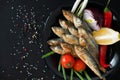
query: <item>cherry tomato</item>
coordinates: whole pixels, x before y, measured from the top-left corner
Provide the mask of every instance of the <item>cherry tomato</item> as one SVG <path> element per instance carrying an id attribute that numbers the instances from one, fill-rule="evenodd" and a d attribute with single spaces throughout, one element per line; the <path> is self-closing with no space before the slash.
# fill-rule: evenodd
<path id="1" fill-rule="evenodd" d="M 80 72 L 78 71 L 82 71 L 86 69 L 86 64 L 80 59 L 76 59 L 73 67 L 74 70 Z"/>
<path id="2" fill-rule="evenodd" d="M 67 53 L 63 55 L 62 54 L 61 61 L 61 65 L 65 68 L 72 68 L 75 62 L 74 58 L 71 54 Z"/>

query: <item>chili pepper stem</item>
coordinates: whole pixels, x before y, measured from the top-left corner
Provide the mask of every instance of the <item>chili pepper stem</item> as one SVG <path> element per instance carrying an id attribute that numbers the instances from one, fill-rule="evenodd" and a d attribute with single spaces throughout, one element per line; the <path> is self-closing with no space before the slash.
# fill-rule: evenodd
<path id="1" fill-rule="evenodd" d="M 104 12 L 109 11 L 108 6 L 110 4 L 110 0 L 108 0 L 106 5 L 104 9 Z"/>
<path id="2" fill-rule="evenodd" d="M 106 6 L 104 7 L 108 7 L 108 6 L 110 2 L 110 0 L 108 0 Z"/>

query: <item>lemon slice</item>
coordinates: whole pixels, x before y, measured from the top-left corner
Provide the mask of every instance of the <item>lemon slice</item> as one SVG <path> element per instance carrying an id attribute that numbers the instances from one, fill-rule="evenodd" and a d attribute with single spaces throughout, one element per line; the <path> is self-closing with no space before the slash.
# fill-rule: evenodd
<path id="1" fill-rule="evenodd" d="M 119 41 L 120 39 L 120 33 L 110 28 L 101 28 L 101 29 L 97 31 L 93 31 L 93 36 L 95 39 L 97 43 L 97 44 L 102 45 L 110 45 L 115 43 Z"/>

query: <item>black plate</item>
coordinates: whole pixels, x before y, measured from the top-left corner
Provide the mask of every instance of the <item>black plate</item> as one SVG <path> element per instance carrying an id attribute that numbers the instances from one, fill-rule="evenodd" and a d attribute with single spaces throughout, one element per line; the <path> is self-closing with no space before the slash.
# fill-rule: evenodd
<path id="1" fill-rule="evenodd" d="M 47 43 L 48 40 L 53 38 L 57 38 L 57 36 L 52 32 L 51 27 L 54 26 L 59 26 L 58 20 L 61 18 L 63 18 L 61 10 L 64 9 L 71 9 L 71 7 L 69 7 L 73 5 L 67 5 L 69 6 L 62 6 L 55 10 L 56 11 L 51 12 L 49 16 L 46 21 L 44 31 L 43 29 L 43 33 L 44 47 L 43 45 L 44 49 L 44 53 L 46 53 L 50 51 L 51 51 L 48 44 Z M 47 58 L 45 58 L 46 62 L 52 71 L 57 75 L 63 78 L 62 72 L 60 72 L 57 70 L 58 62 L 59 64 L 59 59 L 60 55 L 56 54 L 55 54 L 51 56 L 50 56 Z M 120 42 L 115 43 L 114 45 L 108 46 L 107 57 L 107 62 L 110 62 L 111 59 L 115 53 L 118 54 L 119 58 L 120 57 L 119 53 L 120 53 L 119 49 L 118 49 L 120 45 Z M 116 17 L 119 16 L 115 13 L 116 12 L 112 10 L 114 18 L 113 16 L 112 27 L 115 30 L 120 30 L 119 24 L 117 23 L 119 23 L 119 19 Z M 107 73 L 101 75 L 105 75 L 103 76 L 107 77 L 108 80 L 112 77 L 111 75 L 115 74 L 118 68 L 120 68 L 119 62 L 120 63 L 119 61 L 116 66 L 114 68 L 110 69 L 108 69 Z M 87 6 L 87 7 L 91 6 L 89 7 L 96 7 L 101 10 L 105 9 L 104 8 L 104 5 L 101 4 L 96 2 L 89 2 Z M 95 80 L 100 79 L 91 71 L 89 70 L 91 69 L 87 69 L 87 71 L 90 75 L 92 78 L 92 80 Z M 69 79 L 69 70 L 66 71 L 68 75 L 67 74 L 67 79 Z M 74 79 L 76 80 L 80 80 L 75 76 Z"/>

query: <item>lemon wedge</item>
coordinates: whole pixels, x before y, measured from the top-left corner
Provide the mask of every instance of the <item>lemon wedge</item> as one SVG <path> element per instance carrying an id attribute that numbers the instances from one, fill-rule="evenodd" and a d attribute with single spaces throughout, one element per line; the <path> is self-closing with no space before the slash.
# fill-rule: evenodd
<path id="1" fill-rule="evenodd" d="M 115 43 L 119 41 L 120 39 L 120 33 L 119 32 L 114 30 L 110 28 L 101 28 L 101 29 L 97 31 L 93 31 L 93 37 L 94 37 L 96 42 L 98 43 L 96 44 L 103 45 L 110 45 Z"/>

